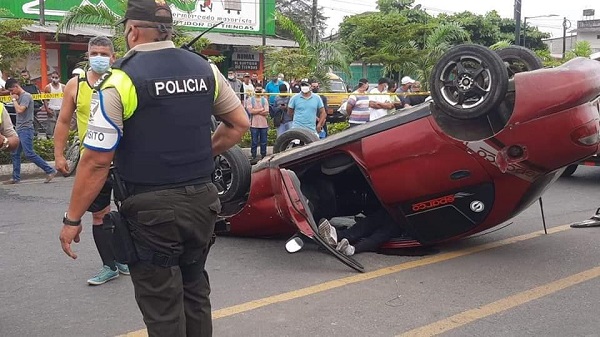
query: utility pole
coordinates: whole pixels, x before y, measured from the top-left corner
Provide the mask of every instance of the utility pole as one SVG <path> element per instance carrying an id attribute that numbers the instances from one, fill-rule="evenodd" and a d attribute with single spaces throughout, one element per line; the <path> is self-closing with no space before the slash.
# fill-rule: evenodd
<path id="1" fill-rule="evenodd" d="M 520 31 L 521 21 L 521 0 L 515 0 L 514 5 L 514 10 L 515 30 L 515 45 L 521 45 Z"/>
<path id="2" fill-rule="evenodd" d="M 314 45 L 317 41 L 318 32 L 317 25 L 317 16 L 318 10 L 317 12 L 318 7 L 317 0 L 313 0 L 312 10 L 311 21 L 311 41 Z"/>
<path id="3" fill-rule="evenodd" d="M 261 0 L 262 4 L 260 4 L 261 17 L 260 22 L 261 20 L 260 26 L 261 24 L 262 36 L 262 47 L 266 46 L 266 1 L 268 0 Z"/>
<path id="4" fill-rule="evenodd" d="M 39 33 L 40 45 L 40 68 L 41 86 L 45 87 L 48 82 L 48 76 L 47 55 L 46 36 L 41 32 Z M 39 13 L 40 17 L 39 21 L 41 26 L 45 26 L 45 0 L 39 0 Z"/>
<path id="5" fill-rule="evenodd" d="M 564 60 L 566 56 L 566 37 L 567 29 L 571 27 L 571 22 L 565 17 L 564 16 L 563 23 L 563 40 L 562 59 Z"/>
<path id="6" fill-rule="evenodd" d="M 40 19 L 40 25 L 44 26 L 45 24 L 45 0 L 39 0 Z"/>

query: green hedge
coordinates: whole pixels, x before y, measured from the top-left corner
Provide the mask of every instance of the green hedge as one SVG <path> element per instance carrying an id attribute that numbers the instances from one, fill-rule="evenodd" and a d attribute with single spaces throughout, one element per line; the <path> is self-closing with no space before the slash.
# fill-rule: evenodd
<path id="1" fill-rule="evenodd" d="M 54 161 L 54 147 L 53 140 L 42 139 L 36 138 L 34 141 L 34 151 L 39 155 L 46 161 Z M 10 152 L 2 151 L 0 153 L 0 165 L 7 164 L 12 164 L 11 154 Z M 21 162 L 28 162 L 23 153 L 21 153 Z"/>

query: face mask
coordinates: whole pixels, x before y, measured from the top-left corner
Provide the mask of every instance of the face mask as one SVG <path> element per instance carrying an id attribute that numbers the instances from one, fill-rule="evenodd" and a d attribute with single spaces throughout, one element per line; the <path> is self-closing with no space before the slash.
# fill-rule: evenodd
<path id="1" fill-rule="evenodd" d="M 311 91 L 311 88 L 308 86 L 301 86 L 301 92 L 303 93 L 307 93 Z"/>
<path id="2" fill-rule="evenodd" d="M 91 69 L 98 74 L 102 74 L 106 72 L 110 67 L 110 57 L 104 56 L 94 56 L 89 58 Z"/>
<path id="3" fill-rule="evenodd" d="M 314 93 L 318 93 L 319 89 L 320 88 L 312 88 L 312 92 Z"/>
<path id="4" fill-rule="evenodd" d="M 255 93 L 261 93 L 264 91 L 262 90 L 258 89 L 260 90 L 255 90 Z"/>
<path id="5" fill-rule="evenodd" d="M 235 79 L 234 78 L 234 75 L 228 75 L 228 79 L 231 80 Z"/>
<path id="6" fill-rule="evenodd" d="M 52 82 L 55 84 L 59 83 L 59 79 L 52 79 Z"/>

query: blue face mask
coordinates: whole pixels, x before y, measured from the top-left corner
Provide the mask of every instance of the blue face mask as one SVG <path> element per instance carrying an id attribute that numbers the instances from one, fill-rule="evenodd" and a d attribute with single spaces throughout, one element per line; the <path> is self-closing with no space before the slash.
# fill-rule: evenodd
<path id="1" fill-rule="evenodd" d="M 90 65 L 93 71 L 99 74 L 102 74 L 106 72 L 110 67 L 110 57 L 102 56 L 94 56 L 89 58 Z"/>

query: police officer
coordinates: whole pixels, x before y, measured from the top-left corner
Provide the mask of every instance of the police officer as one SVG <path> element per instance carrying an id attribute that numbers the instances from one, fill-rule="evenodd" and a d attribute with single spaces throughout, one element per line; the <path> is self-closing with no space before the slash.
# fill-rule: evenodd
<path id="1" fill-rule="evenodd" d="M 238 98 L 215 66 L 199 56 L 175 47 L 171 41 L 173 19 L 169 7 L 161 0 L 129 0 L 124 19 L 125 39 L 130 51 L 114 64 L 110 75 L 101 79 L 98 102 L 93 102 L 87 135 L 84 141 L 85 150 L 80 161 L 68 209 L 64 217 L 60 239 L 63 250 L 72 258 L 77 257 L 71 248 L 72 241 L 79 242 L 81 217 L 104 184 L 112 158 L 130 195 L 122 202 L 121 212 L 128 221 L 139 261 L 129 265 L 137 302 L 143 316 L 150 336 L 212 336 L 209 278 L 204 268 L 217 214 L 221 210 L 216 188 L 210 180 L 214 166 L 213 158 L 238 143 L 249 127 L 248 118 Z M 222 122 L 211 137 L 211 115 L 218 115 Z"/>

